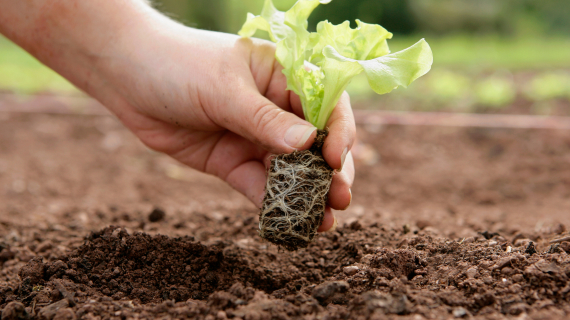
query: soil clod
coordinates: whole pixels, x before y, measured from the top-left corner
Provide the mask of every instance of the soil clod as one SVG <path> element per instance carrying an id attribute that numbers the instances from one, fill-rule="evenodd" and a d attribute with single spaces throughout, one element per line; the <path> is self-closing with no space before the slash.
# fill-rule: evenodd
<path id="1" fill-rule="evenodd" d="M 537 251 L 533 242 L 531 240 L 527 246 L 525 250 L 525 254 L 526 253 L 530 255 L 534 255 L 533 254 L 537 253 Z"/>
<path id="2" fill-rule="evenodd" d="M 343 294 L 347 292 L 350 286 L 346 281 L 328 281 L 330 282 L 325 282 L 317 286 L 313 289 L 312 296 L 319 301 L 320 305 L 326 305 L 336 298 L 343 298 Z"/>
<path id="3" fill-rule="evenodd" d="M 158 222 L 164 219 L 166 215 L 165 211 L 159 208 L 154 208 L 150 214 L 149 214 L 148 218 L 150 222 Z"/>
<path id="4" fill-rule="evenodd" d="M 31 318 L 29 314 L 26 310 L 24 305 L 20 302 L 15 301 L 8 303 L 4 308 L 1 313 L 1 319 L 4 320 L 27 320 Z"/>
<path id="5" fill-rule="evenodd" d="M 66 309 L 69 305 L 69 303 L 67 299 L 62 299 L 41 309 L 39 312 L 39 315 L 40 319 L 53 320 L 60 311 L 61 310 Z"/>

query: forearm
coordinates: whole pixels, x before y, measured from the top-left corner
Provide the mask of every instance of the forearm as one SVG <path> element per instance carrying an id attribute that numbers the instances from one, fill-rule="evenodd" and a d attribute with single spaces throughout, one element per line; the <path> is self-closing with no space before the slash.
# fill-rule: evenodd
<path id="1" fill-rule="evenodd" d="M 127 58 L 118 56 L 128 54 L 124 48 L 128 48 L 128 41 L 132 41 L 132 29 L 145 27 L 145 21 L 160 15 L 140 0 L 105 1 L 83 0 L 26 0 L 22 1 L 0 0 L 0 32 L 29 52 L 39 60 L 65 77 L 81 89 L 92 95 L 101 96 L 101 91 L 106 91 L 107 84 L 101 70 L 108 67 L 110 60 Z"/>

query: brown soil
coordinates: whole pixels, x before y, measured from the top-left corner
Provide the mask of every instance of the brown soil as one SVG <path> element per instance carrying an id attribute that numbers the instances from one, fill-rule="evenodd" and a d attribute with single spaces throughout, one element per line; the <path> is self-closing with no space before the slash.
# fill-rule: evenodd
<path id="1" fill-rule="evenodd" d="M 284 253 L 258 236 L 257 210 L 242 196 L 214 178 L 186 169 L 164 156 L 147 150 L 111 117 L 20 115 L 0 113 L 0 307 L 3 318 L 84 319 L 171 318 L 224 319 L 442 319 L 455 318 L 490 319 L 562 319 L 570 317 L 570 237 L 565 227 L 570 225 L 570 135 L 565 131 L 402 127 L 359 127 L 359 142 L 354 151 L 357 162 L 357 178 L 353 190 L 354 200 L 350 210 L 336 213 L 342 226 L 335 232 L 319 235 L 306 249 Z"/>
<path id="2" fill-rule="evenodd" d="M 263 204 L 260 212 L 259 235 L 265 240 L 291 251 L 307 247 L 317 234 L 317 231 L 323 220 L 329 191 L 333 176 L 333 170 L 326 162 L 322 154 L 322 147 L 329 131 L 318 130 L 314 143 L 309 150 L 295 151 L 293 153 L 277 155 L 271 159 Z"/>

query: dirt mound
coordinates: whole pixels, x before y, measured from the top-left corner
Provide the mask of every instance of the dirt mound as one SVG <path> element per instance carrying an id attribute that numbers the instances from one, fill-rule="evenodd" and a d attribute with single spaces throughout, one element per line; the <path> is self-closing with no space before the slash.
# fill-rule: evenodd
<path id="1" fill-rule="evenodd" d="M 321 237 L 303 253 L 274 253 L 243 249 L 230 241 L 204 245 L 190 237 L 172 238 L 141 233 L 129 234 L 123 228 L 111 227 L 90 235 L 81 246 L 62 259 L 44 262 L 39 256 L 29 261 L 19 272 L 21 281 L 16 288 L 4 288 L 0 295 L 0 305 L 16 315 L 14 301 L 22 302 L 30 313 L 56 315 L 58 311 L 43 310 L 58 303 L 80 317 L 87 314 L 108 316 L 120 314 L 124 317 L 139 315 L 156 316 L 237 318 L 247 319 L 300 318 L 326 315 L 331 319 L 373 317 L 389 314 L 416 314 L 431 318 L 452 314 L 458 317 L 471 315 L 488 316 L 495 314 L 517 315 L 522 313 L 547 311 L 549 315 L 570 313 L 570 257 L 560 244 L 543 248 L 551 253 L 527 253 L 530 244 L 515 246 L 497 234 L 488 240 L 484 236 L 464 242 L 433 238 L 422 231 L 412 235 L 376 227 L 355 230 L 348 228 Z M 383 247 L 374 246 L 380 242 L 385 243 Z"/>
<path id="2" fill-rule="evenodd" d="M 8 319 L 40 318 L 44 319 L 177 318 L 208 319 L 450 319 L 565 319 L 570 317 L 568 278 L 570 175 L 568 160 L 570 139 L 566 131 L 549 130 L 464 129 L 390 126 L 359 126 L 359 143 L 354 147 L 357 169 L 353 203 L 347 211 L 336 213 L 342 227 L 335 232 L 317 236 L 308 248 L 293 253 L 283 252 L 258 237 L 258 211 L 248 200 L 215 178 L 184 168 L 161 154 L 149 152 L 113 118 L 14 114 L 0 117 L 0 312 Z M 103 229 L 112 224 L 122 228 Z"/>
<path id="3" fill-rule="evenodd" d="M 45 284 L 45 281 L 61 278 L 98 289 L 102 294 L 118 299 L 125 297 L 138 300 L 144 303 L 166 300 L 183 301 L 190 299 L 204 299 L 217 290 L 226 290 L 239 281 L 255 288 L 269 292 L 282 287 L 291 278 L 279 276 L 261 266 L 265 259 L 252 261 L 237 248 L 222 242 L 212 246 L 205 246 L 196 241 L 192 237 L 174 238 L 159 235 L 153 236 L 142 233 L 130 235 L 123 229 L 111 227 L 90 235 L 85 244 L 64 259 L 44 264 L 35 259 L 20 270 L 20 277 L 25 281 L 29 281 L 32 286 Z"/>

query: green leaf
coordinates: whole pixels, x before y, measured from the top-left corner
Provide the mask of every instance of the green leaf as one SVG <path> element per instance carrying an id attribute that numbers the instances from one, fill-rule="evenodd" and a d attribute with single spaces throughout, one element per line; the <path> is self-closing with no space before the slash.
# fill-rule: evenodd
<path id="1" fill-rule="evenodd" d="M 391 54 L 386 40 L 392 39 L 392 34 L 379 25 L 367 24 L 357 20 L 357 28 L 351 29 L 348 21 L 335 26 L 327 21 L 320 22 L 315 33 L 307 32 L 308 17 L 320 3 L 327 3 L 331 0 L 298 0 L 292 8 L 285 13 L 276 9 L 271 0 L 266 0 L 260 17 L 249 14 L 246 21 L 239 34 L 245 37 L 251 37 L 258 29 L 267 31 L 272 41 L 276 42 L 276 58 L 284 68 L 283 72 L 287 78 L 287 89 L 293 91 L 300 96 L 305 118 L 320 129 L 324 129 L 334 109 L 346 87 L 354 76 L 364 71 L 373 90 L 380 94 L 386 93 L 400 86 L 407 87 L 410 83 L 430 70 L 433 59 L 430 47 L 423 39 L 407 49 Z"/>
<path id="2" fill-rule="evenodd" d="M 408 48 L 398 52 L 369 60 L 357 60 L 345 57 L 339 54 L 335 49 L 330 46 L 324 48 L 323 53 L 325 57 L 346 63 L 358 62 L 362 67 L 366 74 L 370 85 L 373 90 L 380 94 L 388 93 L 399 86 L 407 87 L 409 84 L 429 71 L 433 62 L 433 58 L 431 50 L 425 39 L 421 39 L 420 41 Z"/>
<path id="3" fill-rule="evenodd" d="M 323 87 L 324 85 L 324 93 L 321 106 L 318 110 L 318 114 L 316 118 L 311 119 L 311 123 L 320 129 L 324 129 L 333 110 L 352 78 L 362 72 L 362 67 L 356 62 L 343 62 L 332 59 L 325 59 L 321 67 L 324 74 Z"/>
<path id="4" fill-rule="evenodd" d="M 357 60 L 367 60 L 382 56 L 390 53 L 386 39 L 392 39 L 392 34 L 382 27 L 378 25 L 364 23 L 357 19 L 357 28 L 351 29 L 348 21 L 335 26 L 327 21 L 321 21 L 317 26 L 317 34 L 319 37 L 319 42 L 313 49 L 313 59 L 322 59 L 322 51 L 325 47 L 330 45 L 339 53 L 345 57 Z"/>
<path id="5" fill-rule="evenodd" d="M 258 29 L 269 33 L 270 39 L 274 42 L 278 43 L 278 50 L 276 55 L 280 63 L 286 68 L 291 67 L 295 61 L 301 58 L 305 59 L 305 52 L 310 50 L 310 33 L 307 31 L 308 23 L 307 19 L 314 9 L 321 3 L 327 3 L 331 0 L 298 0 L 292 8 L 286 12 L 278 11 L 273 4 L 272 0 L 265 0 L 261 15 L 256 16 L 248 12 L 247 19 L 238 34 L 244 37 L 251 37 Z M 284 44 L 279 45 L 282 41 Z"/>
<path id="6" fill-rule="evenodd" d="M 415 80 L 428 72 L 431 68 L 433 61 L 433 57 L 431 49 L 425 40 L 423 38 L 414 45 L 404 50 L 371 60 L 359 61 L 366 73 L 371 87 L 376 93 L 381 94 L 387 93 L 400 86 L 406 87 Z"/>
<path id="7" fill-rule="evenodd" d="M 285 24 L 285 13 L 276 9 L 271 0 L 265 0 L 261 15 L 258 16 L 248 13 L 246 22 L 244 24 L 238 34 L 243 37 L 251 37 L 258 30 L 269 32 L 270 39 L 274 42 L 280 41 L 286 38 L 291 31 Z"/>

